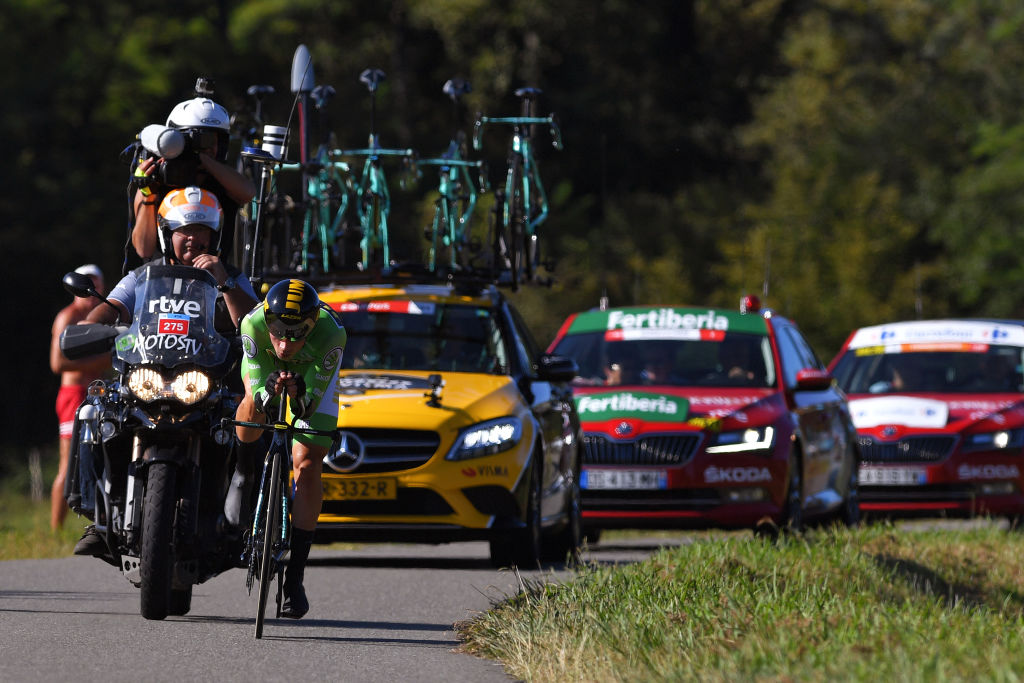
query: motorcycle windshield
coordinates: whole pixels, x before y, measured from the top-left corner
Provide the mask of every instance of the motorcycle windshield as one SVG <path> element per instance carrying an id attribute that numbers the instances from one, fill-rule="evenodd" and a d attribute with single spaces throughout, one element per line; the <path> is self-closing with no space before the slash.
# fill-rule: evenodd
<path id="1" fill-rule="evenodd" d="M 231 344 L 215 330 L 214 319 L 217 293 L 215 280 L 208 272 L 187 266 L 167 265 L 151 265 L 142 270 L 135 288 L 136 299 L 133 322 L 129 330 L 116 339 L 116 356 L 129 365 L 154 364 L 169 368 L 184 364 L 193 364 L 205 367 L 217 366 L 225 360 Z"/>

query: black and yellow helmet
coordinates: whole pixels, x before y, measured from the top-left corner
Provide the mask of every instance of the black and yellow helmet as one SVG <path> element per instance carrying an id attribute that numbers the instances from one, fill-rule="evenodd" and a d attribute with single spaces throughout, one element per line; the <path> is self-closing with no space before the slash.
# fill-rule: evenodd
<path id="1" fill-rule="evenodd" d="M 305 338 L 316 324 L 321 304 L 316 291 L 310 284 L 298 279 L 290 279 L 277 282 L 269 291 L 264 302 L 264 316 L 270 334 L 279 339 L 294 341 Z"/>

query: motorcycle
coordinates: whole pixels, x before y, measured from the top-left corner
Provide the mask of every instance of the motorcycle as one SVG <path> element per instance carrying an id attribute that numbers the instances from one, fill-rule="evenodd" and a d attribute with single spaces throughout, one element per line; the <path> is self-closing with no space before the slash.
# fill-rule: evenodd
<path id="1" fill-rule="evenodd" d="M 137 282 L 135 312 L 130 326 L 92 323 L 68 326 L 60 338 L 61 349 L 70 360 L 112 351 L 115 379 L 94 381 L 77 413 L 72 439 L 68 502 L 76 512 L 92 513 L 96 531 L 102 535 L 110 555 L 102 558 L 116 566 L 141 592 L 141 616 L 150 620 L 189 612 L 193 587 L 238 564 L 242 542 L 224 526 L 221 513 L 233 468 L 231 430 L 220 425 L 222 418 L 233 416 L 239 394 L 227 385 L 241 354 L 240 345 L 220 334 L 215 327 L 216 280 L 206 271 L 179 265 L 151 265 L 142 270 Z M 72 272 L 64 276 L 64 287 L 75 296 L 92 296 L 113 307 L 93 286 L 89 277 Z"/>

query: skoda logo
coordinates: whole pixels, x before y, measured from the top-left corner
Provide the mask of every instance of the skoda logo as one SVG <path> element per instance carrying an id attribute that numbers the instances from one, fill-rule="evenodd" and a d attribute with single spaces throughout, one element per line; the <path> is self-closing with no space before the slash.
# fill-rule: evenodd
<path id="1" fill-rule="evenodd" d="M 337 449 L 330 452 L 324 457 L 323 462 L 332 469 L 338 472 L 346 473 L 355 470 L 362 462 L 365 456 L 365 445 L 359 437 L 350 432 L 342 431 Z"/>

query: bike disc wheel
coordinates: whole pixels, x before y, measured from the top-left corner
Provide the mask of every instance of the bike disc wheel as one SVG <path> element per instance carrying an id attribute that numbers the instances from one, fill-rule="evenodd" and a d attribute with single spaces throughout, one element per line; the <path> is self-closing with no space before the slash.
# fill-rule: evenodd
<path id="1" fill-rule="evenodd" d="M 278 453 L 273 455 L 266 494 L 266 513 L 262 538 L 258 540 L 260 551 L 259 592 L 255 629 L 255 638 L 262 638 L 265 613 L 270 587 L 277 574 L 274 557 L 274 544 L 280 536 L 281 526 L 281 465 L 282 456 Z"/>

